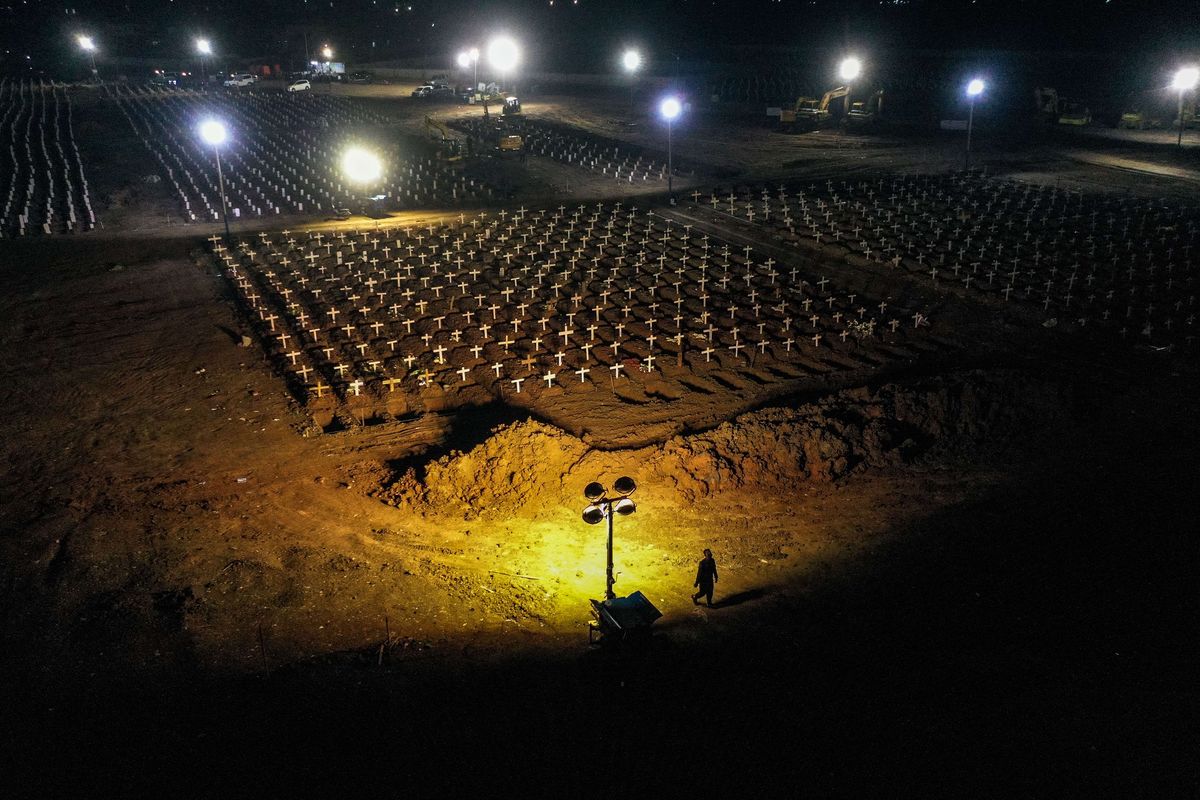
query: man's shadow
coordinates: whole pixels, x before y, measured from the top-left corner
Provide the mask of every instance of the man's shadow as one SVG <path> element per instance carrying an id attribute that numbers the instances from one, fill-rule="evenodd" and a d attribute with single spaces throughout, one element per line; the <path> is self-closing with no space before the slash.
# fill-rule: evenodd
<path id="1" fill-rule="evenodd" d="M 772 589 L 760 587 L 739 592 L 716 599 L 713 604 L 713 608 L 723 608 L 735 606 L 762 598 L 772 594 Z"/>

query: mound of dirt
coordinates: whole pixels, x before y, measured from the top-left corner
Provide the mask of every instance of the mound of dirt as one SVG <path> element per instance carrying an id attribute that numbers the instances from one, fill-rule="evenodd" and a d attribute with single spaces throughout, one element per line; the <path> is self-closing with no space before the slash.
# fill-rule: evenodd
<path id="1" fill-rule="evenodd" d="M 410 468 L 385 492 L 385 497 L 398 505 L 409 505 L 423 512 L 435 511 L 446 516 L 461 514 L 468 519 L 481 516 L 500 517 L 518 514 L 530 506 L 546 504 L 548 498 L 558 497 L 575 467 L 590 451 L 582 441 L 554 427 L 535 421 L 529 421 L 498 427 L 488 439 L 467 453 L 453 452 L 426 465 L 423 480 Z"/>
<path id="2" fill-rule="evenodd" d="M 452 453 L 428 464 L 423 479 L 411 468 L 381 492 L 387 501 L 429 515 L 484 517 L 540 516 L 559 506 L 575 506 L 582 486 L 600 475 L 628 473 L 643 486 L 674 493 L 682 503 L 734 490 L 789 487 L 803 481 L 832 483 L 864 469 L 896 467 L 920 461 L 936 462 L 976 456 L 981 448 L 1019 444 L 1063 417 L 1065 401 L 1059 389 L 1017 373 L 976 371 L 932 378 L 911 384 L 888 384 L 873 390 L 865 387 L 840 392 L 817 402 L 790 408 L 772 408 L 748 413 L 703 433 L 675 437 L 658 446 L 625 451 L 598 451 L 563 431 L 538 422 L 522 422 L 497 428 L 487 441 L 467 453 Z"/>

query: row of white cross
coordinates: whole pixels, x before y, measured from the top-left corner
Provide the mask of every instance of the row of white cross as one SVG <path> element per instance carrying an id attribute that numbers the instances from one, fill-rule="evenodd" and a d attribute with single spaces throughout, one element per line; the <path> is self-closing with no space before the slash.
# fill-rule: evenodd
<path id="1" fill-rule="evenodd" d="M 73 106 L 67 90 L 50 82 L 18 80 L 5 78 L 0 80 L 0 238 L 88 230 L 95 228 L 96 220 L 78 146 L 74 137 Z"/>
<path id="2" fill-rule="evenodd" d="M 261 336 L 284 370 L 322 397 L 326 380 L 353 394 L 352 380 L 377 381 L 390 392 L 408 378 L 426 385 L 438 371 L 458 374 L 458 382 L 510 380 L 515 391 L 538 370 L 550 386 L 561 369 L 571 367 L 582 382 L 598 364 L 617 379 L 632 367 L 645 372 L 658 370 L 664 362 L 691 369 L 719 361 L 730 369 L 748 368 L 758 359 L 795 363 L 792 375 L 874 365 L 890 359 L 915 357 L 926 348 L 909 343 L 930 325 L 927 316 L 884 299 L 831 291 L 829 279 L 807 281 L 797 268 L 777 269 L 774 261 L 754 262 L 749 251 L 739 252 L 654 216 L 621 211 L 619 206 L 587 210 L 484 215 L 454 227 L 378 232 L 261 236 L 229 252 L 214 238 L 214 250 L 253 315 L 262 323 Z"/>
<path id="3" fill-rule="evenodd" d="M 198 140 L 195 129 L 203 115 L 219 112 L 230 128 L 232 136 L 221 152 L 227 196 L 232 217 L 321 212 L 353 204 L 360 190 L 345 184 L 341 172 L 341 150 L 348 132 L 360 135 L 384 119 L 346 98 L 308 93 L 238 93 L 212 96 L 196 92 L 114 87 L 109 90 L 148 150 L 155 156 L 175 191 L 188 221 L 214 221 L 219 219 L 220 204 L 215 151 Z M 388 197 L 389 206 L 412 207 L 434 203 L 450 205 L 492 196 L 492 189 L 460 174 L 432 158 L 402 155 L 397 145 L 381 148 L 384 179 L 363 191 Z"/>
<path id="4" fill-rule="evenodd" d="M 506 120 L 506 130 L 522 135 L 527 152 L 547 158 L 599 172 L 630 183 L 666 180 L 667 165 L 657 160 L 636 155 L 624 144 L 596 138 L 578 131 L 552 127 L 528 118 Z M 455 121 L 452 127 L 479 138 L 486 138 L 491 121 L 474 117 Z"/>
<path id="5" fill-rule="evenodd" d="M 693 202 L 771 228 L 787 238 L 834 243 L 869 260 L 903 270 L 936 286 L 949 285 L 1006 302 L 1018 300 L 1084 327 L 1091 323 L 1112 324 L 1123 337 L 1136 333 L 1157 342 L 1193 344 L 1196 300 L 1194 261 L 1200 224 L 1198 209 L 1157 200 L 1084 194 L 1045 187 L 959 175 L 902 177 L 869 181 L 816 184 L 805 187 L 745 188 L 727 193 L 693 193 Z"/>

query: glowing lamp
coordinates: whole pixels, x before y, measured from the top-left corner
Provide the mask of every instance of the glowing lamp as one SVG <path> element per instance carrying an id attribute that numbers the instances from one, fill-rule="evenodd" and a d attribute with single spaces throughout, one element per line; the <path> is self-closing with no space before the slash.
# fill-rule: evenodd
<path id="1" fill-rule="evenodd" d="M 1200 81 L 1200 68 L 1194 67 L 1185 67 L 1177 71 L 1171 87 L 1180 92 L 1187 91 L 1195 88 Z"/>
<path id="2" fill-rule="evenodd" d="M 348 149 L 343 156 L 342 165 L 345 175 L 354 182 L 365 183 L 376 180 L 382 175 L 382 165 L 378 157 L 372 153 L 362 148 L 356 147 Z"/>
<path id="3" fill-rule="evenodd" d="M 622 58 L 622 65 L 626 71 L 632 73 L 637 71 L 640 67 L 642 63 L 642 57 L 638 51 L 631 49 L 625 51 Z"/>
<path id="4" fill-rule="evenodd" d="M 982 79 L 976 78 L 970 81 L 967 86 L 966 91 L 969 96 L 973 98 L 981 94 L 986 88 L 985 82 Z"/>
<path id="5" fill-rule="evenodd" d="M 659 110 L 662 117 L 668 121 L 672 121 L 679 117 L 682 111 L 682 103 L 677 97 L 667 97 L 661 101 Z"/>
<path id="6" fill-rule="evenodd" d="M 488 62 L 493 68 L 502 73 L 507 73 L 514 69 L 519 61 L 520 56 L 517 44 L 510 38 L 506 36 L 501 36 L 494 39 L 488 44 L 487 53 Z"/>
<path id="7" fill-rule="evenodd" d="M 842 80 L 848 82 L 856 80 L 862 72 L 862 63 L 860 59 L 856 57 L 848 57 L 841 62 L 839 69 L 839 74 Z"/>
<path id="8" fill-rule="evenodd" d="M 227 138 L 227 130 L 224 124 L 217 120 L 210 119 L 202 122 L 199 128 L 199 132 L 202 139 L 208 144 L 212 146 L 219 146 L 225 142 Z"/>

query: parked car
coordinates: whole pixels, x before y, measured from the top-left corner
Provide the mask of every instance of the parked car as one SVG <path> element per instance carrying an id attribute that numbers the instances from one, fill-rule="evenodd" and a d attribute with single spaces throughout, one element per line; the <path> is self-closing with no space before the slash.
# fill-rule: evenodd
<path id="1" fill-rule="evenodd" d="M 231 75 L 223 81 L 223 85 L 227 87 L 240 87 L 249 86 L 255 83 L 257 79 L 254 75 L 245 73 Z"/>
<path id="2" fill-rule="evenodd" d="M 434 92 L 434 88 L 430 85 L 426 84 L 427 85 L 418 86 L 411 94 L 412 97 L 417 98 L 424 98 L 432 96 Z"/>
<path id="3" fill-rule="evenodd" d="M 291 82 L 287 87 L 287 92 L 291 93 L 311 90 L 312 86 L 310 81 L 306 79 L 302 79 Z"/>
<path id="4" fill-rule="evenodd" d="M 373 82 L 373 77 L 371 73 L 364 71 L 357 71 L 350 74 L 346 80 L 350 83 L 359 83 L 364 84 Z"/>

